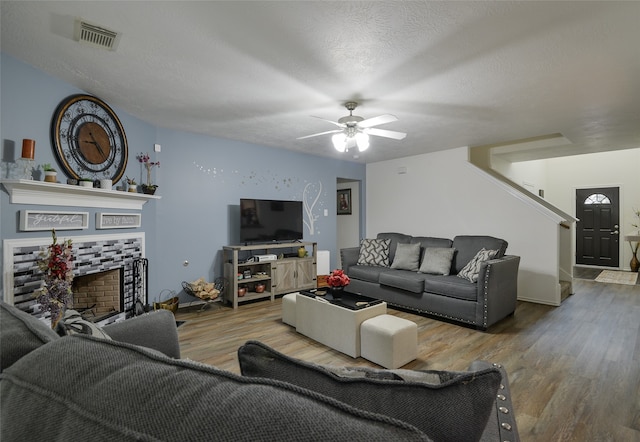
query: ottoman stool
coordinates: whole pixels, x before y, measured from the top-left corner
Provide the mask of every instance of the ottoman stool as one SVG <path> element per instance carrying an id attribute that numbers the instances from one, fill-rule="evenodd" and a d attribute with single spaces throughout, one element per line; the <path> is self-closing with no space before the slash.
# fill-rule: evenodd
<path id="1" fill-rule="evenodd" d="M 298 293 L 296 292 L 284 295 L 282 299 L 282 321 L 285 323 L 294 327 L 296 326 L 296 297 Z"/>
<path id="2" fill-rule="evenodd" d="M 398 368 L 417 358 L 417 326 L 414 322 L 388 314 L 383 314 L 364 321 L 361 325 L 361 356 L 388 369 Z"/>

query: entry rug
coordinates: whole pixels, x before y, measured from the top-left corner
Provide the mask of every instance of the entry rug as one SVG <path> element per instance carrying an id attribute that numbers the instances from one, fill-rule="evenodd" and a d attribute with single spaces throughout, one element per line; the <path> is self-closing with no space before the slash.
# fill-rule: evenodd
<path id="1" fill-rule="evenodd" d="M 632 272 L 613 271 L 609 270 L 604 270 L 596 277 L 595 281 L 605 283 L 612 283 L 630 285 L 635 285 L 638 277 L 638 273 Z"/>

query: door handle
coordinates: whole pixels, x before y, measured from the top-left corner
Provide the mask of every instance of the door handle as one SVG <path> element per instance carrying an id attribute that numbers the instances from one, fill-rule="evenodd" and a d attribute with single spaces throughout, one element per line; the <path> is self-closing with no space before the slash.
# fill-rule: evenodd
<path id="1" fill-rule="evenodd" d="M 619 234 L 619 231 L 617 230 L 610 233 L 613 235 L 616 234 Z"/>

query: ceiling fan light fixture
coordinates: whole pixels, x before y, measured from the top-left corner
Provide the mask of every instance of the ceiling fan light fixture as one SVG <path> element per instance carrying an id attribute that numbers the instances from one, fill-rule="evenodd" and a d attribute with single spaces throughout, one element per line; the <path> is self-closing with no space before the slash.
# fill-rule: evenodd
<path id="1" fill-rule="evenodd" d="M 362 132 L 358 132 L 355 136 L 357 146 L 359 151 L 362 152 L 368 149 L 369 147 L 369 138 L 368 134 Z"/>
<path id="2" fill-rule="evenodd" d="M 334 146 L 335 149 L 339 152 L 345 152 L 347 143 L 347 138 L 343 131 L 332 136 L 332 142 Z"/>
<path id="3" fill-rule="evenodd" d="M 344 105 L 349 111 L 349 115 L 342 117 L 336 121 L 329 120 L 319 117 L 314 117 L 338 126 L 341 129 L 335 129 L 296 138 L 303 139 L 329 134 L 333 134 L 332 141 L 334 148 L 341 153 L 347 152 L 352 148 L 357 147 L 360 153 L 365 151 L 370 147 L 369 139 L 370 135 L 398 140 L 402 140 L 406 137 L 406 133 L 376 128 L 376 126 L 393 122 L 399 120 L 396 116 L 389 114 L 385 114 L 366 119 L 360 116 L 353 115 L 353 110 L 357 107 L 357 102 L 348 102 Z"/>

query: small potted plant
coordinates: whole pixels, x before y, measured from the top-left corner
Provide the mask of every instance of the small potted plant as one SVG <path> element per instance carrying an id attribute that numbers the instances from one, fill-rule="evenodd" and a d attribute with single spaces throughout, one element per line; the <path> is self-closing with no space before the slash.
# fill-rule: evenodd
<path id="1" fill-rule="evenodd" d="M 83 187 L 87 187 L 92 188 L 94 187 L 94 181 L 88 178 L 80 178 L 79 181 L 79 185 Z"/>
<path id="2" fill-rule="evenodd" d="M 42 168 L 44 172 L 44 181 L 47 182 L 56 183 L 57 181 L 57 173 L 56 169 L 52 167 L 50 163 L 46 163 L 42 165 Z"/>
<path id="3" fill-rule="evenodd" d="M 128 187 L 128 192 L 138 193 L 137 192 L 137 184 L 135 180 L 126 176 L 126 180 Z"/>

